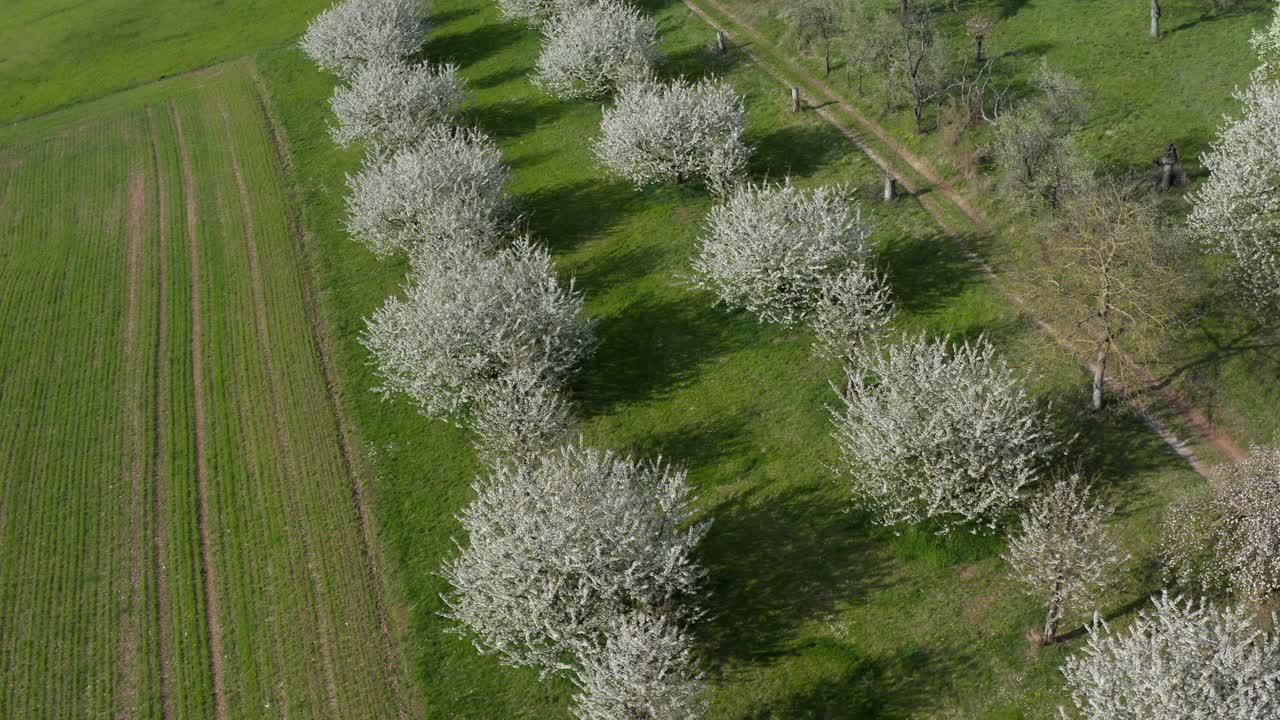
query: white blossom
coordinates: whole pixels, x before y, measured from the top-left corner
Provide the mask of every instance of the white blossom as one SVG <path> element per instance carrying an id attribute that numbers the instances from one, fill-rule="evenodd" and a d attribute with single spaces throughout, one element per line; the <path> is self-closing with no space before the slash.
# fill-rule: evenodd
<path id="1" fill-rule="evenodd" d="M 348 86 L 340 85 L 336 87 L 330 103 L 339 124 L 330 129 L 335 142 L 343 148 L 362 141 L 372 144 L 376 151 L 397 149 L 424 139 L 433 125 L 451 122 L 461 106 L 465 91 L 465 82 L 457 73 L 457 67 L 451 64 L 434 67 L 425 62 L 409 65 L 396 61 L 377 61 L 364 64 L 355 74 Z"/>
<path id="2" fill-rule="evenodd" d="M 511 175 L 498 146 L 483 132 L 432 125 L 420 141 L 386 156 L 373 156 L 356 175 L 347 177 L 350 188 L 347 229 L 379 257 L 410 253 L 420 245 L 438 249 L 461 245 L 483 250 L 493 249 L 511 229 L 510 200 L 504 189 Z"/>
<path id="3" fill-rule="evenodd" d="M 320 67 L 343 77 L 351 77 L 366 62 L 388 62 L 401 60 L 417 52 L 426 37 L 425 5 L 421 0 L 343 0 L 323 12 L 310 22 L 300 42 L 300 47 Z"/>
<path id="4" fill-rule="evenodd" d="M 1243 114 L 1237 118 L 1229 118 L 1209 151 L 1203 155 L 1202 162 L 1211 175 L 1192 197 L 1193 209 L 1188 220 L 1190 227 L 1210 251 L 1226 256 L 1230 262 L 1229 272 L 1255 303 L 1262 307 L 1280 308 L 1280 193 L 1277 189 L 1280 175 L 1280 80 L 1261 80 L 1236 95 L 1243 105 Z"/>
<path id="5" fill-rule="evenodd" d="M 1254 720 L 1280 717 L 1280 641 L 1259 629 L 1249 610 L 1243 607 L 1220 607 L 1203 598 L 1195 601 L 1164 595 L 1154 601 L 1154 609 L 1142 611 L 1127 629 L 1118 632 L 1096 619 L 1084 650 L 1068 659 L 1063 669 L 1078 716 L 1090 720 Z"/>
<path id="6" fill-rule="evenodd" d="M 861 218 L 860 208 L 853 202 L 852 192 L 845 186 L 821 186 L 806 192 L 788 183 L 749 185 L 733 192 L 726 201 L 710 210 L 693 265 L 695 283 L 715 293 L 720 301 L 731 307 L 744 307 L 764 321 L 793 325 L 810 317 L 825 288 L 839 274 L 862 263 L 870 252 L 867 241 L 872 229 Z"/>
<path id="7" fill-rule="evenodd" d="M 569 402 L 563 391 L 557 386 L 555 374 L 540 361 L 518 363 L 484 386 L 475 403 L 475 409 L 470 419 L 470 425 L 480 438 L 480 454 L 491 466 L 504 462 L 529 463 L 546 449 L 560 444 L 568 438 L 574 424 Z"/>
<path id="8" fill-rule="evenodd" d="M 580 664 L 574 679 L 581 691 L 575 695 L 574 715 L 581 720 L 694 720 L 703 716 L 706 709 L 704 678 L 693 657 L 688 636 L 664 614 L 639 611 L 616 617 L 606 630 L 604 645 L 585 648 L 578 652 Z"/>
<path id="9" fill-rule="evenodd" d="M 581 317 L 582 296 L 573 289 L 572 280 L 567 288 L 560 285 L 546 249 L 523 239 L 489 257 L 465 249 L 419 252 L 403 297 L 392 297 L 370 318 L 362 341 L 374 356 L 384 395 L 404 393 L 429 417 L 456 421 L 477 400 L 491 391 L 490 384 L 521 364 L 535 364 L 554 385 L 570 375 L 594 343 L 590 323 Z"/>
<path id="10" fill-rule="evenodd" d="M 1060 622 L 1070 611 L 1093 604 L 1112 583 L 1121 563 L 1128 559 L 1106 525 L 1113 509 L 1099 504 L 1091 497 L 1090 485 L 1076 473 L 1060 479 L 1032 501 L 1028 509 L 1020 516 L 1018 529 L 1010 539 L 1005 559 L 1010 563 L 1012 577 L 1021 584 L 1026 592 L 1046 604 L 1046 618 L 1042 639 L 1045 644 L 1054 642 Z"/>
<path id="11" fill-rule="evenodd" d="M 946 338 L 929 341 L 924 335 L 886 347 L 878 341 L 855 348 L 846 367 L 847 386 L 840 395 L 843 406 L 832 411 L 844 471 L 856 499 L 887 526 L 936 518 L 944 532 L 966 521 L 992 526 L 1001 512 L 1020 500 L 1020 490 L 1037 479 L 1041 463 L 1057 446 L 1047 427 L 1046 413 L 1027 392 L 1026 379 L 997 357 L 993 346 L 983 337 L 949 351 Z"/>
<path id="12" fill-rule="evenodd" d="M 658 37 L 655 22 L 625 0 L 602 0 L 571 12 L 558 15 L 545 26 L 542 49 L 537 61 L 534 82 L 545 91 L 563 99 L 595 97 L 607 94 L 628 83 L 650 79 L 658 54 Z"/>
<path id="13" fill-rule="evenodd" d="M 1166 567 L 1173 579 L 1184 585 L 1199 583 L 1206 592 L 1229 590 L 1242 600 L 1257 602 L 1280 589 L 1280 448 L 1255 447 L 1243 464 L 1220 466 L 1207 496 L 1175 504 L 1169 508 L 1163 552 Z"/>
<path id="14" fill-rule="evenodd" d="M 590 4 L 594 0 L 498 0 L 498 6 L 503 19 L 509 21 L 524 22 L 536 28 L 544 25 L 561 15 L 571 13 Z"/>
<path id="15" fill-rule="evenodd" d="M 1280 68 L 1280 3 L 1273 10 L 1272 22 L 1263 30 L 1254 30 L 1249 41 L 1252 48 L 1259 58 L 1260 64 L 1252 76 L 1255 81 L 1263 81 L 1267 79 L 1274 79 L 1275 74 Z"/>
<path id="16" fill-rule="evenodd" d="M 459 516 L 468 541 L 440 573 L 453 587 L 444 597 L 448 617 L 458 622 L 457 632 L 470 634 L 481 653 L 495 653 L 505 664 L 538 666 L 544 674 L 573 669 L 574 652 L 607 644 L 606 635 L 622 614 L 639 610 L 668 611 L 674 621 L 695 612 L 682 602 L 695 590 L 704 572 L 690 555 L 706 531 L 707 523 L 693 523 L 685 471 L 661 463 L 640 461 L 583 446 L 580 442 L 549 452 L 534 464 L 498 466 L 491 477 L 473 484 L 477 497 Z M 602 687 L 614 681 L 598 675 Z"/>
<path id="17" fill-rule="evenodd" d="M 614 105 L 605 110 L 601 122 L 602 135 L 594 143 L 595 154 L 607 169 L 641 187 L 654 183 L 672 181 L 679 183 L 701 177 L 713 190 L 722 191 L 732 186 L 744 170 L 750 151 L 743 142 L 744 116 L 743 100 L 726 84 L 710 80 L 691 83 L 682 78 L 669 83 L 639 82 L 622 87 Z"/>
<path id="18" fill-rule="evenodd" d="M 823 287 L 811 319 L 812 326 L 816 336 L 815 348 L 821 356 L 832 358 L 847 357 L 859 344 L 882 337 L 895 312 L 891 291 L 885 276 L 868 265 L 849 267 Z"/>

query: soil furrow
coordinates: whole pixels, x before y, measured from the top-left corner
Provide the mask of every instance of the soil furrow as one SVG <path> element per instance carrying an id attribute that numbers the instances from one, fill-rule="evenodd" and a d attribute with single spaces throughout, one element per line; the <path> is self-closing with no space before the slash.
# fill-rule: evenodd
<path id="1" fill-rule="evenodd" d="M 166 546 L 163 507 L 164 498 L 163 421 L 165 416 L 166 376 L 163 350 L 166 327 L 166 302 L 167 204 L 166 179 L 160 155 L 158 133 L 153 110 L 148 106 L 147 114 L 156 180 L 155 199 L 157 206 L 157 247 L 156 251 L 157 319 L 156 339 L 153 349 L 153 383 L 154 399 L 151 419 L 154 438 L 152 505 L 153 551 L 153 570 L 156 588 L 155 613 L 159 703 L 162 719 L 173 716 L 169 686 L 173 671 L 168 649 L 173 647 L 168 631 L 168 585 L 165 569 Z"/>
<path id="2" fill-rule="evenodd" d="M 272 419 L 275 430 L 278 460 L 283 460 L 292 476 L 284 484 L 289 496 L 302 479 L 296 465 L 296 452 L 292 446 L 283 418 L 278 389 L 285 385 L 277 374 L 266 312 L 266 306 L 249 195 L 226 108 L 220 101 L 219 106 L 227 148 L 238 190 L 243 219 L 250 274 L 251 292 L 254 304 L 256 331 L 270 382 L 265 389 L 270 399 Z M 319 627 L 319 644 L 330 708 L 335 717 L 339 716 L 336 676 L 333 667 L 328 620 L 321 598 L 323 585 L 315 569 L 315 557 L 306 522 L 296 522 L 295 529 L 304 546 L 304 557 L 312 587 L 313 611 Z"/>
<path id="3" fill-rule="evenodd" d="M 208 638 L 210 653 L 215 715 L 218 720 L 228 720 L 225 687 L 225 677 L 221 644 L 221 618 L 211 552 L 211 537 L 209 515 L 206 422 L 203 387 L 203 338 L 201 318 L 200 268 L 198 238 L 198 205 L 196 185 L 182 124 L 182 116 L 176 105 L 171 102 L 170 106 L 173 113 L 184 179 L 186 220 L 190 273 L 192 316 L 192 364 L 195 456 L 197 494 L 198 526 Z"/>
<path id="4" fill-rule="evenodd" d="M 277 158 L 288 180 L 287 187 L 290 200 L 290 229 L 296 244 L 307 314 L 310 321 L 318 361 L 326 386 L 326 400 L 332 412 L 344 470 L 351 485 L 351 498 L 355 507 L 362 543 L 361 552 L 371 574 L 381 633 L 385 643 L 385 660 L 387 673 L 397 705 L 397 716 L 402 719 L 421 716 L 422 711 L 416 689 L 406 678 L 406 664 L 396 637 L 403 631 L 403 618 L 397 618 L 396 626 L 398 633 L 392 632 L 392 617 L 386 595 L 386 577 L 381 566 L 379 547 L 373 534 L 373 520 L 367 499 L 363 468 L 358 466 L 358 456 L 353 452 L 350 428 L 340 398 L 340 392 L 330 354 L 329 338 L 312 283 L 304 232 L 298 214 L 299 202 L 292 182 L 293 172 L 286 139 L 272 112 L 269 94 L 254 67 L 252 71 L 261 112 L 268 126 Z"/>

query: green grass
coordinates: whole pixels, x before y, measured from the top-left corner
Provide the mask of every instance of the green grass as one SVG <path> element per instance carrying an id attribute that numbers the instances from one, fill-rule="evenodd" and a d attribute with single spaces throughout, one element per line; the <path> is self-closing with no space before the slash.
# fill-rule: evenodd
<path id="1" fill-rule="evenodd" d="M 389 717 L 403 701 L 394 696 L 395 670 L 382 637 L 375 590 L 352 500 L 352 485 L 307 306 L 302 262 L 283 172 L 249 61 L 238 61 L 0 131 L 5 187 L 0 223 L 0 273 L 6 288 L 0 311 L 6 341 L 0 349 L 0 446 L 6 461 L 0 473 L 0 675 L 5 678 L 0 717 L 159 717 L 211 717 L 214 711 L 211 632 L 222 648 L 226 705 L 232 717 Z M 203 568 L 199 523 L 201 493 L 207 498 L 209 569 Z M 206 580 L 215 606 L 206 605 Z"/>
<path id="2" fill-rule="evenodd" d="M 106 95 L 159 78 L 221 62 L 296 38 L 310 18 L 332 3 L 328 0 L 167 0 L 161 4 L 145 0 L 9 0 L 0 23 L 0 83 L 5 101 L 0 104 L 0 125 Z"/>
<path id="3" fill-rule="evenodd" d="M 1028 94 L 1042 58 L 1053 68 L 1081 79 L 1088 91 L 1089 119 L 1078 137 L 1106 173 L 1144 172 L 1168 141 L 1176 144 L 1194 185 L 1205 177 L 1199 161 L 1225 115 L 1236 111 L 1232 90 L 1245 83 L 1257 60 L 1247 42 L 1251 31 L 1269 24 L 1274 5 L 1256 0 L 1237 0 L 1225 11 L 1194 0 L 1163 3 L 1163 38 L 1156 43 L 1147 36 L 1147 4 L 1107 0 L 1083 6 L 1067 3 L 976 0 L 960 3 L 960 13 L 939 15 L 938 32 L 951 37 L 956 61 L 973 50 L 963 27 L 964 18 L 985 11 L 998 21 L 983 50 L 997 61 L 997 84 L 1012 88 L 1015 98 Z M 1216 263 L 1206 263 L 1187 280 L 1199 297 L 1194 318 L 1173 334 L 1158 355 L 1144 359 L 1157 375 L 1183 391 L 1241 445 L 1280 441 L 1280 328 L 1273 319 L 1236 303 L 1215 276 Z M 990 140 L 988 128 L 980 126 L 955 145 L 949 145 L 939 127 L 941 116 L 937 107 L 926 117 L 927 134 L 917 135 L 907 107 L 885 114 L 880 79 L 868 72 L 865 96 L 859 98 L 842 62 L 837 60 L 830 84 L 917 154 L 925 158 L 996 222 L 996 233 L 979 244 L 988 260 L 999 266 L 1014 263 L 1030 240 L 1025 221 L 1011 216 L 991 191 L 990 169 L 973 166 L 973 150 Z M 798 59 L 813 75 L 822 76 L 820 59 L 796 52 L 786 39 L 781 0 L 717 0 L 770 41 L 755 51 Z M 1165 210 L 1180 219 L 1190 206 L 1180 193 L 1164 199 Z M 1213 458 L 1213 450 L 1204 446 L 1200 451 Z"/>
<path id="4" fill-rule="evenodd" d="M 438 27 L 424 53 L 433 60 L 458 62 L 472 86 L 469 120 L 497 136 L 515 171 L 514 190 L 527 213 L 530 232 L 552 248 L 563 272 L 585 289 L 602 344 L 572 388 L 589 442 L 686 464 L 712 530 L 699 554 L 711 572 L 706 603 L 711 615 L 696 633 L 712 679 L 713 718 L 1048 717 L 1063 699 L 1058 667 L 1065 648 L 1028 658 L 1024 632 L 1040 620 L 1037 604 L 1019 596 L 1004 575 L 1000 539 L 962 534 L 942 538 L 920 528 L 897 535 L 871 525 L 849 502 L 825 464 L 834 461 L 826 408 L 838 367 L 813 359 L 808 333 L 759 324 L 750 316 L 713 307 L 711 297 L 682 282 L 709 197 L 695 186 L 637 190 L 602 175 L 587 147 L 600 119 L 598 103 L 561 103 L 538 93 L 526 79 L 539 47 L 535 33 L 498 22 L 492 4 L 478 0 L 447 0 L 434 6 Z M 335 151 L 324 131 L 332 79 L 318 74 L 296 50 L 283 49 L 260 58 L 291 143 L 324 304 L 331 318 L 349 407 L 378 472 L 377 512 L 409 613 L 410 650 L 428 716 L 443 718 L 566 718 L 567 683 L 540 684 L 532 671 L 505 669 L 444 629 L 436 571 L 459 531 L 454 515 L 472 496 L 469 484 L 479 469 L 464 431 L 418 417 L 403 401 L 383 402 L 368 390 L 376 383 L 358 338 L 363 319 L 403 282 L 404 265 L 379 262 L 342 232 L 344 175 L 359 164 L 356 153 Z M 1103 477 L 1109 499 L 1121 506 L 1120 527 L 1140 562 L 1103 610 L 1126 614 L 1158 585 L 1149 564 L 1160 515 L 1169 495 L 1198 480 L 1141 422 L 1118 409 L 1095 427 L 1084 412 L 1084 378 L 1075 364 L 1057 355 L 986 285 L 977 269 L 910 198 L 890 206 L 868 205 L 902 309 L 901 330 L 991 335 L 1018 365 L 1037 360 L 1044 374 L 1037 390 L 1054 401 L 1066 433 L 1081 431 L 1076 453 Z M 783 93 L 758 69 L 737 59 L 722 65 L 705 50 L 709 29 L 681 5 L 651 5 L 664 37 L 667 75 L 716 72 L 746 95 L 755 177 L 792 175 L 801 183 L 850 181 L 872 198 L 881 175 L 854 147 L 812 114 L 786 114 Z"/>

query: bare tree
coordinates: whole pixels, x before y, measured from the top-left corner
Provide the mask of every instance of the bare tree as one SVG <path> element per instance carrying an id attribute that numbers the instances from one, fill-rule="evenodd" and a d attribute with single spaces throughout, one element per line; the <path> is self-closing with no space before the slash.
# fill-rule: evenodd
<path id="1" fill-rule="evenodd" d="M 923 114 L 928 105 L 946 92 L 950 86 L 950 59 L 944 38 L 933 31 L 931 11 L 926 7 L 912 9 L 904 19 L 904 32 L 898 36 L 897 56 L 894 74 L 911 99 L 911 105 L 917 134 L 923 132 Z"/>
<path id="2" fill-rule="evenodd" d="M 974 59 L 975 63 L 981 64 L 983 60 L 983 46 L 986 39 L 995 27 L 995 20 L 990 15 L 978 14 L 969 18 L 966 22 L 966 30 L 973 39 L 975 44 L 975 52 Z"/>
<path id="3" fill-rule="evenodd" d="M 1260 628 L 1251 610 L 1243 606 L 1221 607 L 1205 599 L 1185 600 L 1165 594 L 1123 630 L 1114 631 L 1105 623 L 1096 619 L 1084 650 L 1068 658 L 1062 670 L 1077 713 L 1072 716 L 1092 720 L 1204 719 L 1225 720 L 1253 720 L 1280 717 L 1280 639 Z"/>
<path id="4" fill-rule="evenodd" d="M 892 38 L 901 33 L 901 26 L 895 18 L 872 0 L 850 0 L 841 6 L 842 18 L 840 24 L 842 31 L 836 38 L 837 51 L 844 57 L 845 65 L 846 83 L 854 85 L 852 73 L 856 72 L 856 85 L 859 96 L 864 95 L 864 77 L 869 67 L 885 70 L 889 65 L 893 48 Z"/>
<path id="5" fill-rule="evenodd" d="M 1105 383 L 1121 338 L 1129 351 L 1145 354 L 1154 353 L 1177 317 L 1185 276 L 1180 271 L 1177 245 L 1162 226 L 1160 216 L 1146 189 L 1128 181 L 1100 181 L 1096 186 L 1069 199 L 1062 212 L 1040 227 L 1039 262 L 1026 279 L 1029 297 L 1051 317 L 1063 320 L 1057 325 L 1073 344 L 1090 348 L 1093 361 L 1091 404 L 1095 411 L 1103 408 Z"/>
<path id="6" fill-rule="evenodd" d="M 999 188 L 1006 201 L 1025 212 L 1035 213 L 1045 209 L 1055 213 L 1069 195 L 1089 184 L 1092 173 L 1089 161 L 1074 142 L 1074 135 L 1083 122 L 1086 110 L 1083 87 L 1073 78 L 1051 70 L 1043 63 L 1036 82 L 1041 94 L 1013 112 L 1002 114 L 995 123 L 994 156 L 1000 171 Z"/>
<path id="7" fill-rule="evenodd" d="M 843 32 L 842 21 L 844 17 L 840 0 L 791 0 L 782 13 L 788 25 L 792 41 L 802 50 L 807 50 L 817 45 L 824 61 L 825 74 L 829 77 L 832 67 L 832 44 Z"/>
<path id="8" fill-rule="evenodd" d="M 1068 612 L 1095 601 L 1113 581 L 1119 565 L 1127 559 L 1106 524 L 1113 510 L 1094 501 L 1089 483 L 1076 474 L 1059 478 L 1044 492 L 1032 500 L 1028 509 L 1021 515 L 1017 532 L 1010 540 L 1005 558 L 1010 564 L 1012 576 L 1028 593 L 1047 603 L 1041 642 L 1046 645 L 1055 642 L 1059 624 Z"/>

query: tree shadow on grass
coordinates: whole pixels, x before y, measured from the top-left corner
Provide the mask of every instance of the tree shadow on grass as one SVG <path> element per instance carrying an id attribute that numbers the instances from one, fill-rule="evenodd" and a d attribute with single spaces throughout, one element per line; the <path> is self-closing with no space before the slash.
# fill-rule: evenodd
<path id="1" fill-rule="evenodd" d="M 553 122 L 567 110 L 566 105 L 547 97 L 506 100 L 496 103 L 474 107 L 470 110 L 469 115 L 477 125 L 496 138 L 510 138 L 532 132 L 542 125 Z"/>
<path id="2" fill-rule="evenodd" d="M 947 688 L 955 676 L 966 671 L 973 661 L 973 654 L 959 647 L 947 648 L 917 647 L 882 657 L 867 657 L 843 644 L 827 639 L 820 639 L 805 645 L 806 655 L 838 668 L 832 675 L 804 687 L 791 694 L 769 702 L 741 717 L 745 720 L 863 720 L 882 717 L 911 717 L 937 708 L 946 697 Z"/>
<path id="3" fill-rule="evenodd" d="M 983 281 L 982 268 L 952 239 L 939 234 L 923 237 L 912 237 L 893 241 L 880 251 L 879 260 L 882 270 L 888 274 L 895 302 L 901 310 L 914 314 L 923 314 L 946 306 L 956 297 L 973 285 Z"/>
<path id="4" fill-rule="evenodd" d="M 750 176 L 778 179 L 791 175 L 807 175 L 847 154 L 852 148 L 846 143 L 840 141 L 840 136 L 828 126 L 807 125 L 803 126 L 788 125 L 762 136 L 749 136 L 746 141 L 754 148 L 749 165 Z"/>
<path id="5" fill-rule="evenodd" d="M 428 20 L 431 28 L 440 28 L 454 21 L 474 15 L 478 10 L 473 7 L 458 7 L 447 11 L 442 11 L 433 12 L 429 15 Z"/>
<path id="6" fill-rule="evenodd" d="M 758 662 L 789 652 L 784 645 L 802 623 L 831 614 L 838 604 L 853 601 L 884 585 L 889 559 L 867 532 L 867 520 L 863 514 L 843 511 L 839 494 L 833 487 L 790 487 L 777 492 L 757 487 L 727 499 L 707 512 L 715 521 L 702 546 L 702 555 L 709 574 L 708 619 L 700 630 L 711 656 L 722 662 L 733 657 Z"/>
<path id="7" fill-rule="evenodd" d="M 1194 19 L 1183 22 L 1164 31 L 1162 35 L 1166 36 L 1194 28 L 1202 24 L 1240 16 L 1268 12 L 1275 6 L 1270 0 L 1234 0 L 1228 7 L 1221 9 L 1211 9 L 1203 13 Z"/>
<path id="8" fill-rule="evenodd" d="M 726 417 L 720 416 L 711 421 L 681 426 L 663 425 L 662 429 L 652 431 L 642 439 L 631 443 L 631 449 L 642 457 L 662 457 L 693 472 L 715 465 L 725 459 L 741 453 L 745 446 L 744 432 L 750 420 L 742 417 Z"/>
<path id="9" fill-rule="evenodd" d="M 482 89 L 496 87 L 512 81 L 524 78 L 529 75 L 529 69 L 522 67 L 515 67 L 495 72 L 473 79 L 469 80 L 468 83 L 472 88 Z"/>
<path id="10" fill-rule="evenodd" d="M 580 243 L 608 229 L 625 217 L 636 207 L 647 200 L 630 185 L 600 178 L 554 185 L 520 196 L 528 214 L 528 227 L 556 251 L 569 251 Z"/>
<path id="11" fill-rule="evenodd" d="M 476 28 L 464 32 L 432 34 L 426 45 L 426 52 L 434 61 L 455 63 L 464 67 L 492 56 L 495 52 L 520 40 L 526 31 L 518 26 L 508 23 L 486 23 Z"/>
<path id="12" fill-rule="evenodd" d="M 599 346 L 574 383 L 574 393 L 586 418 L 608 413 L 615 405 L 654 398 L 685 386 L 702 363 L 735 347 L 749 337 L 737 331 L 737 325 L 711 310 L 706 299 L 695 294 L 686 294 L 675 299 L 660 298 L 644 293 L 613 313 L 597 320 L 596 329 Z"/>

